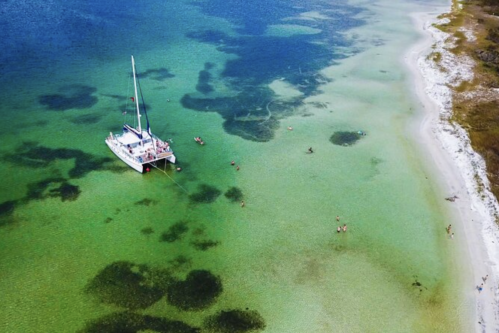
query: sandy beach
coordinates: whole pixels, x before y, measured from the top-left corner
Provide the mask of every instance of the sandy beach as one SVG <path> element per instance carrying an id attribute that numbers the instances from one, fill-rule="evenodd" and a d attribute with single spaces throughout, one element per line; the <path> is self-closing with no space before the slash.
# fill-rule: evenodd
<path id="1" fill-rule="evenodd" d="M 462 306 L 469 307 L 476 332 L 497 332 L 499 328 L 497 317 L 498 311 L 498 271 L 497 260 L 499 253 L 499 243 L 498 230 L 495 220 L 498 210 L 497 201 L 489 190 L 484 161 L 471 147 L 466 131 L 459 126 L 448 121 L 452 108 L 451 91 L 447 85 L 456 85 L 463 80 L 472 77 L 472 59 L 457 58 L 443 47 L 448 36 L 443 32 L 433 27 L 432 24 L 438 22 L 437 16 L 451 8 L 440 8 L 431 13 L 415 13 L 411 15 L 415 26 L 422 36 L 420 41 L 409 50 L 404 59 L 411 73 L 415 96 L 421 104 L 420 111 L 416 116 L 418 119 L 411 129 L 417 141 L 425 152 L 431 168 L 438 170 L 440 177 L 436 180 L 445 197 L 458 196 L 454 202 L 448 202 L 455 237 L 452 241 L 459 247 L 458 252 L 462 258 L 464 282 L 468 287 L 464 290 L 466 303 Z M 427 57 L 432 52 L 439 52 L 443 57 L 438 66 Z M 483 291 L 479 292 L 477 287 L 484 282 Z M 482 279 L 488 275 L 485 283 Z"/>

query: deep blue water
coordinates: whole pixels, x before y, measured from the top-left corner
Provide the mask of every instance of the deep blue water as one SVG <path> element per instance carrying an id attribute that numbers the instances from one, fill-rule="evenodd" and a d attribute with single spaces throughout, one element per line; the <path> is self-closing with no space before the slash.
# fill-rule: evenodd
<path id="1" fill-rule="evenodd" d="M 88 76 L 94 64 L 119 61 L 129 54 L 137 54 L 153 50 L 161 50 L 167 57 L 169 44 L 179 32 L 196 41 L 216 45 L 220 52 L 237 55 L 237 59 L 231 60 L 223 64 L 213 64 L 223 69 L 220 80 L 227 80 L 233 93 L 240 93 L 237 97 L 227 97 L 222 105 L 219 100 L 208 96 L 190 96 L 195 91 L 185 91 L 184 107 L 202 111 L 216 107 L 226 120 L 225 127 L 228 132 L 260 141 L 269 141 L 273 135 L 273 130 L 255 131 L 259 124 L 250 122 L 240 124 L 231 120 L 233 116 L 244 110 L 259 107 L 263 98 L 267 102 L 273 98 L 266 85 L 276 79 L 284 77 L 305 93 L 304 98 L 315 93 L 318 85 L 317 71 L 346 56 L 337 48 L 351 45 L 351 41 L 344 38 L 342 32 L 364 23 L 355 17 L 362 9 L 346 5 L 343 1 L 328 2 L 318 1 L 207 1 L 185 2 L 177 0 L 169 3 L 153 2 L 139 3 L 135 1 L 100 1 L 81 2 L 77 1 L 27 2 L 6 1 L 0 12 L 0 38 L 4 52 L 0 56 L 1 70 L 0 85 L 14 89 L 8 91 L 10 101 L 15 104 L 16 96 L 11 96 L 18 86 L 39 86 L 48 81 L 53 84 L 61 77 L 73 76 L 75 82 L 66 82 L 55 92 L 53 86 L 38 98 L 36 107 L 45 106 L 47 110 L 63 110 L 94 107 L 99 97 L 90 93 L 100 91 L 101 87 L 83 85 L 78 78 L 84 74 Z M 209 16 L 222 18 L 235 26 L 230 36 L 221 30 L 190 28 L 189 12 L 197 9 L 206 15 L 209 26 Z M 270 24 L 296 24 L 321 30 L 319 34 L 279 37 L 262 35 Z M 199 86 L 204 94 L 217 93 L 210 85 L 211 74 L 208 69 L 200 72 Z M 318 20 L 288 19 L 308 11 L 318 11 L 332 20 Z M 154 79 L 168 79 L 172 74 L 167 67 L 160 67 L 142 75 L 155 75 Z M 240 96 L 254 96 L 257 90 L 259 98 L 245 98 Z"/>

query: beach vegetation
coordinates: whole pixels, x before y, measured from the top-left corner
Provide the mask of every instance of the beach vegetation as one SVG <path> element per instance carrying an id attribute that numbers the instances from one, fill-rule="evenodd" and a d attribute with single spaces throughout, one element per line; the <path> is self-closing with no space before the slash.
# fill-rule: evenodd
<path id="1" fill-rule="evenodd" d="M 247 310 L 233 309 L 235 310 L 223 310 L 205 319 L 203 327 L 206 332 L 213 333 L 246 333 L 259 331 L 265 329 L 266 325 L 262 316 L 257 311 L 245 309 Z"/>
<path id="2" fill-rule="evenodd" d="M 442 54 L 439 52 L 434 51 L 429 54 L 428 53 L 427 60 L 430 60 L 437 64 L 442 60 Z"/>
<path id="3" fill-rule="evenodd" d="M 462 4 L 462 10 L 457 1 L 453 2 L 453 11 L 445 16 L 450 19 L 450 23 L 445 25 L 442 30 L 454 36 L 458 41 L 451 51 L 455 54 L 462 54 L 472 58 L 477 64 L 473 69 L 474 79 L 470 81 L 464 81 L 453 87 L 453 114 L 450 120 L 456 122 L 467 130 L 472 147 L 483 157 L 486 163 L 487 174 L 493 194 L 499 199 L 499 144 L 497 140 L 499 133 L 499 104 L 496 100 L 495 89 L 499 88 L 499 20 L 490 14 L 499 13 L 499 2 L 488 0 L 472 0 Z M 476 181 L 478 192 L 483 193 L 483 182 L 477 174 Z M 471 31 L 475 38 L 469 40 L 463 35 L 465 30 Z"/>
<path id="4" fill-rule="evenodd" d="M 469 91 L 475 88 L 475 87 L 480 83 L 475 80 L 471 81 L 462 81 L 456 86 L 452 88 L 455 91 L 459 93 L 462 92 Z"/>
<path id="5" fill-rule="evenodd" d="M 161 242 L 166 242 L 171 243 L 181 239 L 185 233 L 187 233 L 189 229 L 186 221 L 178 221 L 178 222 L 170 226 L 169 229 L 161 234 L 160 239 Z"/>
<path id="6" fill-rule="evenodd" d="M 214 303 L 223 290 L 222 283 L 220 277 L 216 276 L 209 271 L 205 270 L 194 270 L 189 273 L 184 281 L 177 281 L 169 285 L 167 292 L 167 299 L 168 303 L 182 310 L 189 311 L 196 311 L 208 308 Z"/>
<path id="7" fill-rule="evenodd" d="M 450 51 L 455 54 L 458 55 L 462 52 L 464 51 L 463 46 L 463 42 L 467 40 L 465 35 L 464 32 L 460 31 L 455 31 L 453 34 L 454 39 L 453 40 L 454 45 L 455 45 Z"/>

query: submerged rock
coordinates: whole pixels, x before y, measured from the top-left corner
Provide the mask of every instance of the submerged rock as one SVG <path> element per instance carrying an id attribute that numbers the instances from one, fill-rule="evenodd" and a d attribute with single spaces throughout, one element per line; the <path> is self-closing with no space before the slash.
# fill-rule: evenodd
<path id="1" fill-rule="evenodd" d="M 180 221 L 169 227 L 168 231 L 162 233 L 160 240 L 162 242 L 167 242 L 171 243 L 181 239 L 183 236 L 189 229 L 186 224 L 186 222 Z"/>
<path id="2" fill-rule="evenodd" d="M 202 241 L 195 241 L 191 242 L 191 245 L 198 250 L 202 251 L 206 251 L 211 248 L 219 245 L 221 243 L 218 241 L 204 240 Z"/>
<path id="3" fill-rule="evenodd" d="M 243 195 L 242 190 L 236 187 L 231 187 L 226 191 L 224 195 L 228 199 L 232 202 L 239 202 L 243 199 Z"/>
<path id="4" fill-rule="evenodd" d="M 221 194 L 222 192 L 215 187 L 206 184 L 202 184 L 198 186 L 198 192 L 189 195 L 189 200 L 190 198 L 191 202 L 198 203 L 211 203 L 215 201 Z"/>
<path id="5" fill-rule="evenodd" d="M 38 97 L 38 102 L 46 107 L 47 110 L 54 111 L 64 111 L 74 109 L 83 109 L 90 108 L 98 102 L 98 98 L 93 95 L 97 90 L 95 87 L 82 85 L 70 85 L 59 88 L 59 94 L 42 95 Z"/>
<path id="6" fill-rule="evenodd" d="M 66 201 L 75 201 L 79 196 L 81 192 L 78 186 L 70 184 L 66 182 L 65 182 L 61 184 L 59 188 L 55 189 L 54 189 L 50 191 L 51 195 L 60 197 L 63 202 Z"/>
<path id="7" fill-rule="evenodd" d="M 171 320 L 164 318 L 138 314 L 131 312 L 116 312 L 89 322 L 84 329 L 79 332 L 82 333 L 130 333 L 149 332 L 172 333 L 197 333 L 201 332 L 198 328 L 192 327 L 181 321 Z"/>
<path id="8" fill-rule="evenodd" d="M 164 296 L 168 285 L 172 282 L 172 279 L 166 271 L 160 270 L 154 270 L 145 265 L 139 265 L 125 261 L 118 261 L 107 266 L 98 273 L 86 286 L 85 292 L 95 297 L 101 302 L 107 304 L 111 304 L 129 309 L 144 309 L 152 305 Z"/>
<path id="9" fill-rule="evenodd" d="M 354 144 L 361 138 L 362 134 L 358 132 L 335 132 L 330 138 L 330 142 L 331 142 L 336 145 L 347 146 L 353 145 Z"/>
<path id="10" fill-rule="evenodd" d="M 262 330 L 266 327 L 264 321 L 260 314 L 256 311 L 235 309 L 233 310 L 221 311 L 215 315 L 208 317 L 205 321 L 203 326 L 205 330 L 211 333 L 241 333 L 254 332 L 258 330 Z"/>
<path id="11" fill-rule="evenodd" d="M 210 271 L 204 270 L 194 270 L 189 273 L 184 281 L 179 281 L 171 284 L 168 288 L 167 295 L 167 299 L 170 304 L 180 309 L 190 311 L 202 310 L 212 305 L 223 290 L 221 279 L 217 276 L 213 275 Z"/>
<path id="12" fill-rule="evenodd" d="M 145 235 L 152 235 L 150 234 L 154 233 L 154 229 L 150 227 L 146 227 L 142 229 L 141 228 L 141 233 Z"/>

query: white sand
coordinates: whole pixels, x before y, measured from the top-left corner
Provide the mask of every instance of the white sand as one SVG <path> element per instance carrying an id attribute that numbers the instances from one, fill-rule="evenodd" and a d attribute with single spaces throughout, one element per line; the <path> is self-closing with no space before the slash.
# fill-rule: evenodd
<path id="1" fill-rule="evenodd" d="M 424 37 L 405 56 L 405 62 L 411 71 L 416 96 L 422 105 L 422 112 L 416 133 L 416 139 L 424 148 L 432 167 L 436 167 L 441 175 L 440 185 L 448 196 L 458 195 L 457 201 L 448 203 L 451 210 L 453 230 L 456 234 L 454 241 L 456 246 L 463 245 L 461 252 L 470 262 L 463 267 L 470 267 L 473 280 L 464 280 L 470 284 L 464 292 L 468 304 L 462 304 L 473 312 L 476 332 L 499 332 L 498 315 L 499 315 L 498 296 L 499 268 L 497 264 L 499 257 L 499 231 L 495 221 L 499 208 L 497 201 L 489 190 L 484 161 L 481 156 L 472 150 L 467 133 L 463 128 L 448 121 L 452 105 L 451 92 L 447 85 L 456 85 L 464 79 L 469 79 L 473 74 L 471 70 L 473 63 L 471 59 L 457 58 L 443 47 L 448 35 L 430 25 L 436 22 L 438 13 L 434 13 L 416 13 L 412 15 L 415 25 Z M 443 54 L 438 66 L 426 57 L 432 50 Z M 476 289 L 485 275 L 490 275 L 481 293 Z"/>

